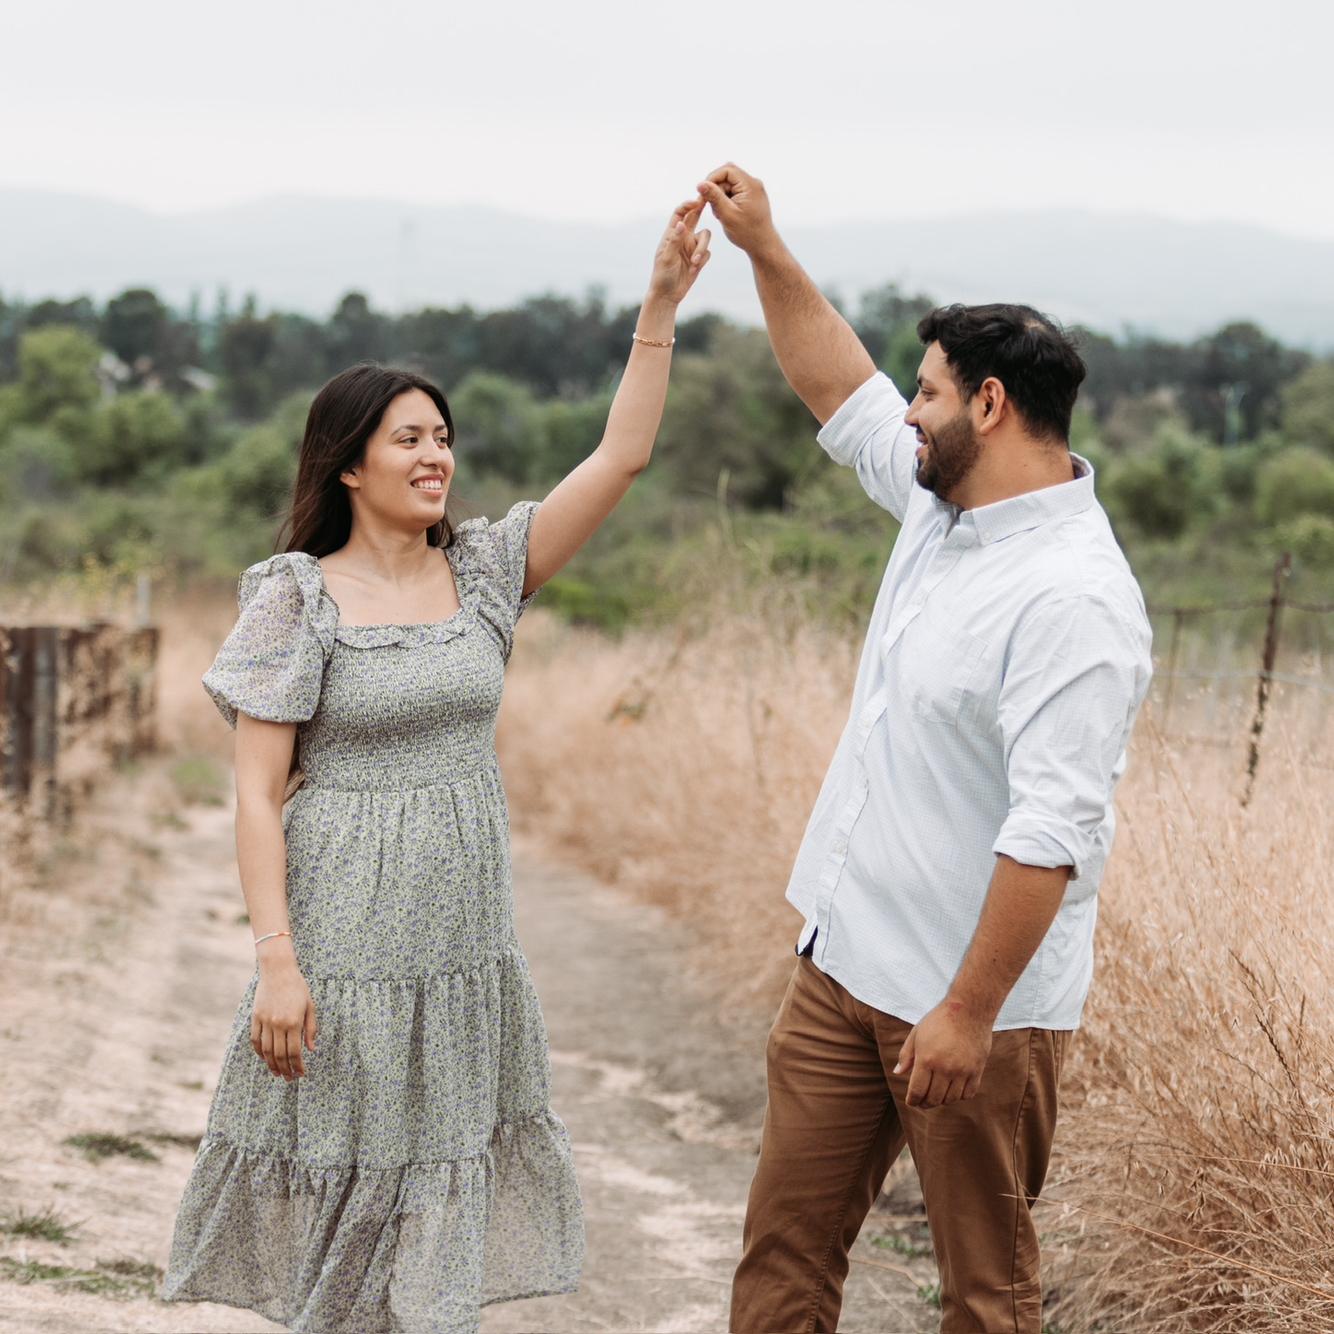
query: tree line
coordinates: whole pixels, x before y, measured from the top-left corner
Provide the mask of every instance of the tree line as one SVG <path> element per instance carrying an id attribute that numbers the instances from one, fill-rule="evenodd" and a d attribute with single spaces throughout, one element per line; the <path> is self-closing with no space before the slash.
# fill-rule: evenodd
<path id="1" fill-rule="evenodd" d="M 635 322 L 633 307 L 612 308 L 597 289 L 577 298 L 544 294 L 504 310 L 429 307 L 393 315 L 350 291 L 326 319 L 260 308 L 252 295 L 234 310 L 224 293 L 205 314 L 197 300 L 181 311 L 137 287 L 98 304 L 90 300 L 0 301 L 0 571 L 8 577 L 68 562 L 81 541 L 98 553 L 172 549 L 165 527 L 182 519 L 230 531 L 216 562 L 238 559 L 261 544 L 286 496 L 309 395 L 330 375 L 364 358 L 419 368 L 444 387 L 458 428 L 460 465 L 474 476 L 527 490 L 560 476 L 596 445 Z M 1189 343 L 1138 334 L 1076 330 L 1089 371 L 1074 422 L 1072 446 L 1096 462 L 1101 495 L 1124 542 L 1218 555 L 1220 542 L 1260 554 L 1282 544 L 1314 569 L 1334 570 L 1334 361 L 1281 343 L 1251 322 L 1234 322 Z M 723 483 L 728 504 L 748 513 L 810 517 L 813 497 L 829 497 L 811 417 L 782 380 L 764 333 L 710 313 L 682 321 L 652 484 L 685 503 L 713 504 Z M 934 301 L 888 286 L 865 293 L 844 312 L 881 366 L 909 391 L 921 353 L 914 326 Z M 78 525 L 68 519 L 70 495 L 84 495 Z"/>

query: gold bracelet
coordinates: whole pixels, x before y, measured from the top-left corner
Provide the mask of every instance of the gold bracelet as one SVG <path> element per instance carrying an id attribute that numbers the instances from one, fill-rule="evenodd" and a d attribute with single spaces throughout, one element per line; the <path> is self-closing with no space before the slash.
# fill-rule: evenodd
<path id="1" fill-rule="evenodd" d="M 632 340 L 651 346 L 669 348 L 675 344 L 675 337 L 667 341 L 654 340 L 642 337 L 636 333 L 632 333 Z"/>

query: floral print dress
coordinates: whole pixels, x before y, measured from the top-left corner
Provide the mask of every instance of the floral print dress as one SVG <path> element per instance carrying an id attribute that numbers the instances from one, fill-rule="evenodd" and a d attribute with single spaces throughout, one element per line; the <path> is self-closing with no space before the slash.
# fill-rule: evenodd
<path id="1" fill-rule="evenodd" d="M 495 723 L 515 622 L 528 602 L 521 594 L 534 501 L 517 503 L 500 522 L 466 520 L 446 549 L 462 604 L 453 616 L 433 623 L 342 625 L 315 556 L 296 550 L 247 567 L 238 580 L 239 617 L 202 681 L 232 728 L 239 710 L 261 719 L 297 722 L 304 781 L 283 810 L 289 914 L 296 957 L 317 1009 L 317 1051 L 303 1050 L 306 1075 L 290 1083 L 273 1075 L 249 1044 L 258 967 L 238 1005 L 202 1141 L 177 1214 L 162 1298 L 219 1302 L 250 1309 L 293 1330 L 320 1334 L 475 1330 L 485 1303 L 575 1290 L 584 1254 L 584 1227 L 568 1132 L 549 1106 L 549 1060 L 544 1020 L 514 928 L 507 806 L 495 753 Z"/>

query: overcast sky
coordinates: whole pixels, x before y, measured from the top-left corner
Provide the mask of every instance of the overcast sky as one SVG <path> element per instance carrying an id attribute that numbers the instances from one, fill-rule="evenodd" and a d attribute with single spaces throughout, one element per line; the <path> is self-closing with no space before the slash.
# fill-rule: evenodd
<path id="1" fill-rule="evenodd" d="M 0 37 L 0 185 L 50 187 L 176 211 L 284 192 L 480 204 L 558 218 L 622 220 L 666 213 L 708 169 L 730 157 L 766 179 L 780 220 L 803 223 L 1042 206 L 1069 206 L 1254 222 L 1297 235 L 1334 238 L 1333 101 L 1328 94 L 1334 7 L 1327 3 L 1184 3 L 940 0 L 931 4 L 822 0 L 796 8 L 737 0 L 665 4 L 578 0 L 519 5 L 482 0 L 271 0 L 205 4 L 35 1 L 4 6 Z"/>

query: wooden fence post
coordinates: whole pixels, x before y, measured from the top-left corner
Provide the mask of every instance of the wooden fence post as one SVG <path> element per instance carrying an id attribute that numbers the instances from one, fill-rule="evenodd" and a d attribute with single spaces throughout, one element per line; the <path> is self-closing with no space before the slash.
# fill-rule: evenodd
<path id="1" fill-rule="evenodd" d="M 4 765 L 4 790 L 12 796 L 19 808 L 26 811 L 32 769 L 32 742 L 33 632 L 30 627 L 13 627 L 8 633 L 9 645 L 7 656 L 7 696 Z"/>
<path id="2" fill-rule="evenodd" d="M 59 629 L 54 626 L 32 627 L 32 768 L 30 776 L 30 789 L 33 813 L 38 820 L 49 820 L 55 812 L 56 771 L 59 744 L 57 723 L 58 647 Z"/>
<path id="3" fill-rule="evenodd" d="M 0 626 L 0 801 L 14 790 L 11 779 L 14 765 L 15 730 L 18 656 L 14 632 L 8 627 Z"/>
<path id="4" fill-rule="evenodd" d="M 1257 682 L 1256 710 L 1251 728 L 1246 783 L 1241 800 L 1243 809 L 1249 804 L 1254 788 L 1260 753 L 1260 744 L 1278 644 L 1280 613 L 1282 608 L 1284 584 L 1291 569 L 1291 552 L 1284 552 L 1275 565 L 1261 668 Z"/>
<path id="5" fill-rule="evenodd" d="M 159 627 L 149 625 L 127 630 L 101 621 L 81 626 L 0 626 L 0 808 L 16 819 L 21 830 L 34 825 L 56 826 L 68 820 L 76 800 L 91 788 L 98 752 L 114 764 L 156 748 L 157 660 L 160 647 Z"/>

